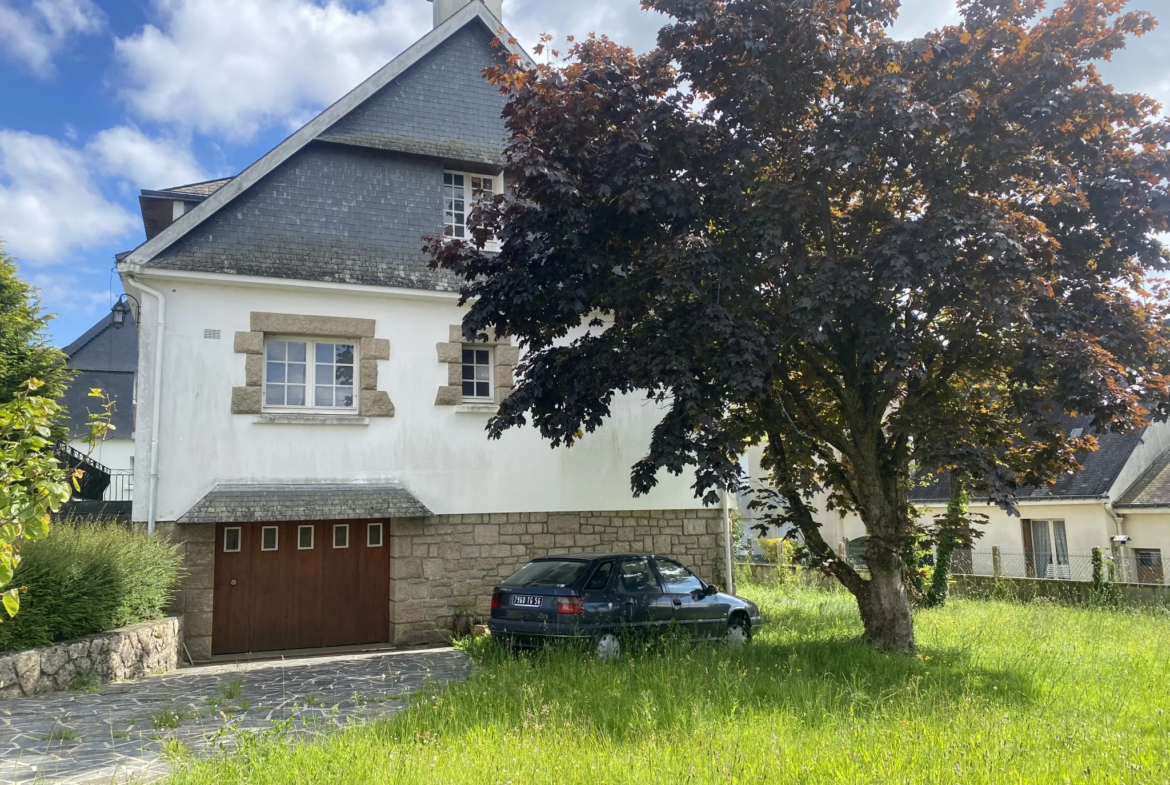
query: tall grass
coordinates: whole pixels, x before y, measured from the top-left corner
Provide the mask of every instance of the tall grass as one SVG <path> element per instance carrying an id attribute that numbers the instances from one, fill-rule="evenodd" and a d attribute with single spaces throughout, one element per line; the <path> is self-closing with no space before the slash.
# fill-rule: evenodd
<path id="1" fill-rule="evenodd" d="M 0 652 L 39 647 L 161 617 L 170 603 L 182 557 L 173 545 L 122 524 L 112 522 L 82 523 L 65 520 L 54 523 L 47 538 L 23 545 L 23 560 L 15 575 L 13 585 L 27 587 L 17 617 L 10 619 L 0 612 Z"/>
<path id="2" fill-rule="evenodd" d="M 597 663 L 572 650 L 556 650 L 515 658 L 475 644 L 479 666 L 469 682 L 419 697 L 409 710 L 395 718 L 347 731 L 322 742 L 289 745 L 275 741 L 246 744 L 233 755 L 197 765 L 174 776 L 173 785 L 231 782 L 266 783 L 707 783 L 1167 783 L 1170 776 L 1170 618 L 1166 614 L 965 601 L 918 614 L 919 657 L 879 654 L 856 641 L 861 628 L 850 596 L 794 587 L 745 587 L 770 619 L 747 649 L 677 645 L 628 655 L 616 663 Z"/>

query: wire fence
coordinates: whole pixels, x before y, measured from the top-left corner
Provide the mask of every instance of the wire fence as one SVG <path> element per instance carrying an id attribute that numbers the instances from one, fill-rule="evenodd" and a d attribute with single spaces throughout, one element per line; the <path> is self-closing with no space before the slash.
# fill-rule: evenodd
<path id="1" fill-rule="evenodd" d="M 954 555 L 951 566 L 952 574 L 1040 579 L 1089 583 L 1093 581 L 1093 554 L 1087 553 L 1004 552 L 994 548 L 990 550 L 959 550 Z M 1159 551 L 1142 551 L 1105 555 L 1103 559 L 1103 577 L 1107 582 L 1149 585 L 1167 585 L 1166 576 Z M 846 555 L 846 560 L 856 568 L 863 570 L 867 569 L 862 553 L 850 551 Z M 771 564 L 757 554 L 752 554 L 750 558 L 741 561 L 755 564 Z"/>

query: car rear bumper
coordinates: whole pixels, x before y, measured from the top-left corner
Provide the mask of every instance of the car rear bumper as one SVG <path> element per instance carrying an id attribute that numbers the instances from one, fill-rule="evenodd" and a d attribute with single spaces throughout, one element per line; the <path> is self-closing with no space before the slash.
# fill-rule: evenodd
<path id="1" fill-rule="evenodd" d="M 534 646 L 553 640 L 565 640 L 584 637 L 592 633 L 591 625 L 587 627 L 583 625 L 559 623 L 553 624 L 542 621 L 527 621 L 493 618 L 488 621 L 487 626 L 492 635 L 509 639 L 518 645 L 527 646 Z"/>

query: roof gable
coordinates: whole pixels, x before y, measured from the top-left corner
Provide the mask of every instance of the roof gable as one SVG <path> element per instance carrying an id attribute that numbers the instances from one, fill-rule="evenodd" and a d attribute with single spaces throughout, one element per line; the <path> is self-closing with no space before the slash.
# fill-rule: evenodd
<path id="1" fill-rule="evenodd" d="M 131 271 L 144 265 L 212 216 L 324 133 L 393 81 L 403 75 L 431 53 L 469 25 L 476 24 L 493 34 L 503 28 L 501 21 L 485 7 L 481 0 L 473 1 L 418 41 L 389 63 L 237 176 L 156 236 L 143 244 L 118 262 L 122 271 Z M 524 50 L 504 36 L 499 36 L 504 48 L 529 63 L 533 62 Z"/>

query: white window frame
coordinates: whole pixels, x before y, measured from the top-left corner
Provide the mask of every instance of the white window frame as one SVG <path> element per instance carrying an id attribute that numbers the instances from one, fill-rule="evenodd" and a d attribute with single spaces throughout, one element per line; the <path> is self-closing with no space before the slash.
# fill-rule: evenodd
<path id="1" fill-rule="evenodd" d="M 493 347 L 471 344 L 461 344 L 461 364 L 460 384 L 461 394 L 464 382 L 473 380 L 464 380 L 462 376 L 467 364 L 462 362 L 462 352 L 469 351 L 482 351 L 487 353 L 488 360 L 487 364 L 488 370 L 488 396 L 469 395 L 463 394 L 461 399 L 467 403 L 495 403 L 495 353 Z M 473 363 L 473 367 L 479 367 L 479 363 Z"/>
<path id="2" fill-rule="evenodd" d="M 378 548 L 383 547 L 384 541 L 384 528 L 382 523 L 371 523 L 367 525 L 367 548 Z M 379 533 L 377 545 L 371 542 L 371 534 L 376 529 Z"/>
<path id="3" fill-rule="evenodd" d="M 1067 528 L 1065 520 L 1061 518 L 1052 519 L 1031 519 L 1033 561 L 1037 578 L 1056 580 L 1071 580 L 1071 572 L 1070 557 L 1067 545 Z M 1041 526 L 1047 531 L 1047 551 L 1042 551 L 1036 548 L 1036 526 Z M 1063 540 L 1063 554 L 1057 542 L 1057 525 L 1060 525 L 1060 536 Z M 1047 563 L 1041 564 L 1038 557 L 1042 553 L 1048 556 Z"/>
<path id="4" fill-rule="evenodd" d="M 315 546 L 315 526 L 311 525 L 299 525 L 297 531 L 297 544 L 298 550 L 313 550 Z M 308 546 L 302 545 L 301 535 L 306 529 L 310 532 L 309 544 Z"/>
<path id="5" fill-rule="evenodd" d="M 448 240 L 458 240 L 473 241 L 467 229 L 467 219 L 476 203 L 472 178 L 478 178 L 492 181 L 492 197 L 503 192 L 504 184 L 503 174 L 487 174 L 446 169 L 443 174 L 443 237 Z M 456 177 L 460 176 L 464 178 L 463 219 L 464 237 L 455 237 L 454 228 L 459 225 L 454 222 L 449 222 L 448 217 L 452 210 L 448 210 L 447 179 L 448 175 Z M 498 252 L 502 244 L 492 236 L 486 244 L 484 250 Z M 452 233 L 448 234 L 449 227 Z"/>
<path id="6" fill-rule="evenodd" d="M 350 528 L 349 524 L 334 524 L 332 531 L 332 543 L 334 549 L 348 549 L 350 546 Z M 339 529 L 345 530 L 345 545 L 341 546 L 337 545 L 337 533 Z"/>
<path id="7" fill-rule="evenodd" d="M 279 526 L 263 526 L 261 529 L 261 534 L 260 543 L 262 552 L 274 552 L 279 550 Z M 268 530 L 273 530 L 275 535 L 273 547 L 269 548 L 264 545 L 265 539 L 265 535 Z"/>
<path id="8" fill-rule="evenodd" d="M 352 338 L 316 338 L 304 336 L 265 335 L 263 355 L 262 411 L 270 413 L 295 413 L 357 415 L 359 408 L 361 383 L 360 376 L 360 339 Z M 316 375 L 316 348 L 318 344 L 344 344 L 353 346 L 353 405 L 348 407 L 330 406 L 318 406 L 308 402 L 315 401 Z M 297 342 L 306 344 L 305 397 L 306 405 L 277 405 L 268 403 L 269 370 L 268 347 L 270 342 Z"/>
<path id="9" fill-rule="evenodd" d="M 223 553 L 240 553 L 242 550 L 242 527 L 224 527 Z M 228 539 L 228 533 L 233 531 L 236 532 L 236 546 L 233 550 L 227 547 Z"/>

